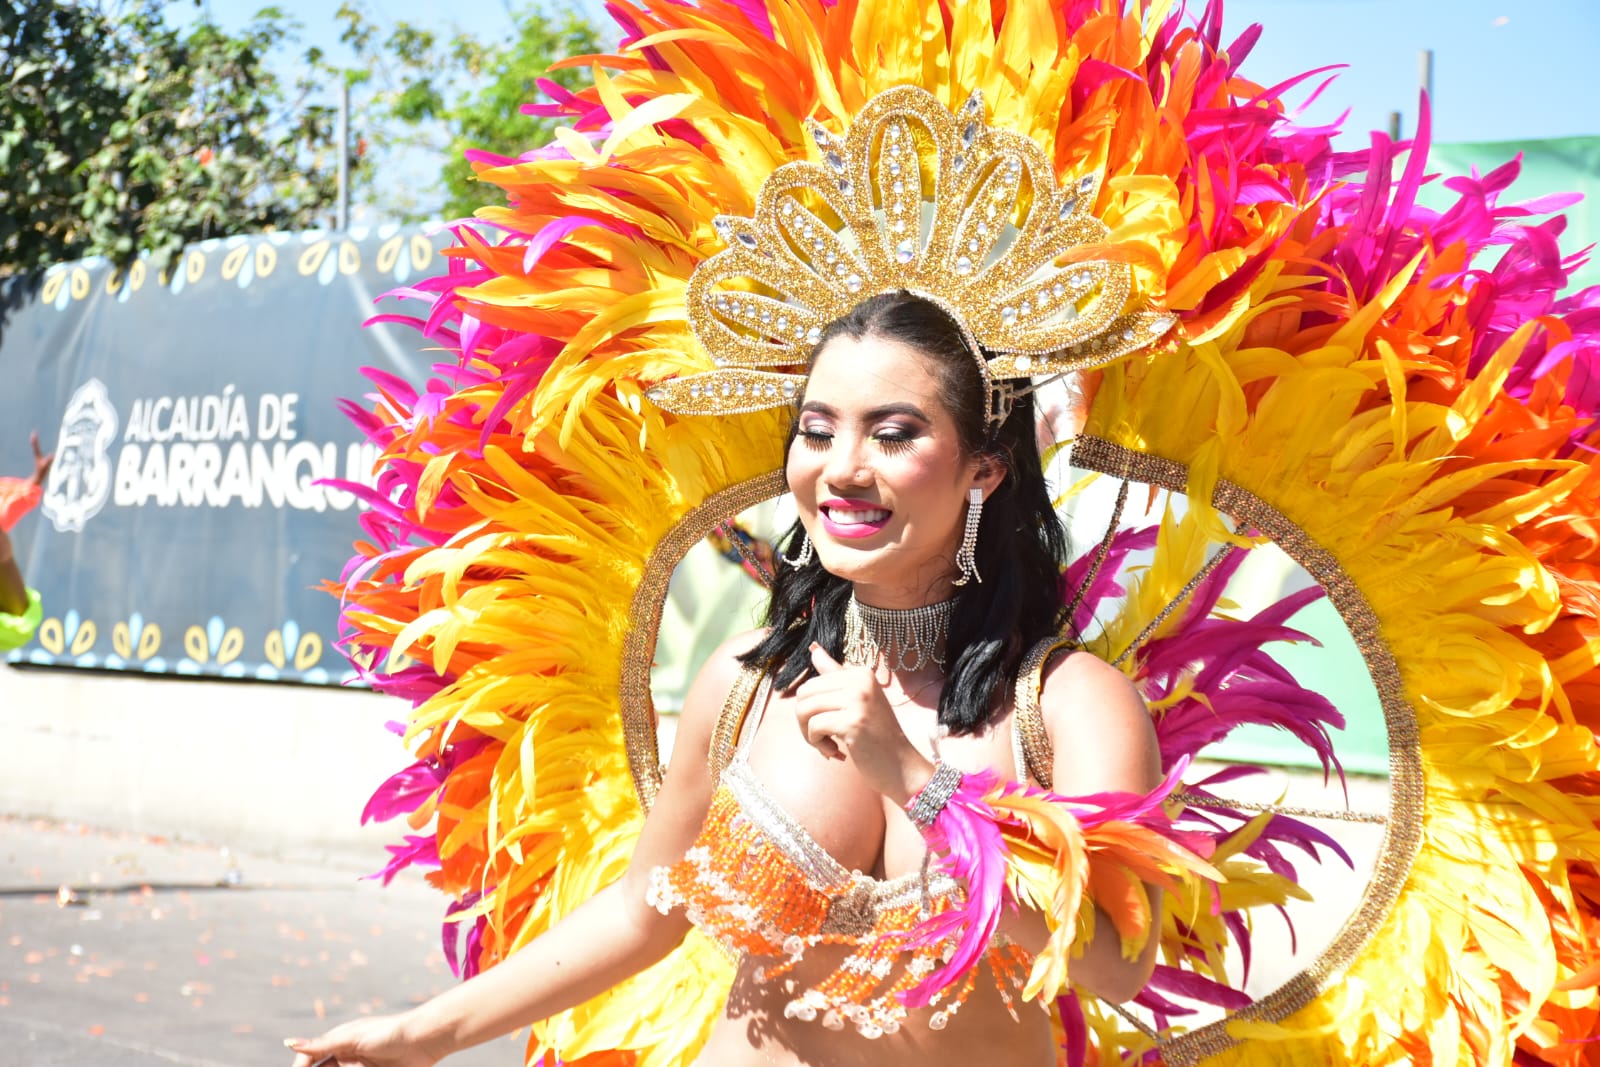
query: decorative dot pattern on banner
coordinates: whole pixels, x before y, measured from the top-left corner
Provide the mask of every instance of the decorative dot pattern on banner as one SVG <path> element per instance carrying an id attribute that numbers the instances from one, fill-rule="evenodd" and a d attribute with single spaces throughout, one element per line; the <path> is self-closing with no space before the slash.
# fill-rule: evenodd
<path id="1" fill-rule="evenodd" d="M 324 643 L 320 635 L 310 631 L 302 632 L 297 622 L 291 619 L 285 621 L 279 629 L 268 632 L 263 643 L 263 650 L 267 661 L 256 668 L 255 677 L 266 680 L 278 680 L 286 668 L 292 666 L 302 681 L 319 684 L 326 683 L 329 678 L 328 672 L 317 665 L 323 653 Z"/>
<path id="2" fill-rule="evenodd" d="M 40 624 L 36 638 L 44 650 L 35 649 L 29 658 L 34 662 L 53 663 L 65 658 L 78 666 L 91 667 L 97 665 L 98 657 L 93 651 L 98 637 L 98 629 L 93 620 L 81 618 L 73 608 L 60 617 L 47 617 Z"/>
<path id="3" fill-rule="evenodd" d="M 100 629 L 96 622 L 71 608 L 60 616 L 47 617 L 41 622 L 32 647 L 12 654 L 11 659 L 40 665 L 98 667 L 113 670 L 234 678 L 249 677 L 320 685 L 362 683 L 359 671 L 351 668 L 332 671 L 321 662 L 336 646 L 318 632 L 304 629 L 292 618 L 266 633 L 260 645 L 265 662 L 257 664 L 243 658 L 253 642 L 238 626 L 228 626 L 220 616 L 214 616 L 204 625 L 189 625 L 183 636 L 184 657 L 175 661 L 161 655 L 167 636 L 161 626 L 136 611 L 110 625 L 110 649 L 102 655 L 99 649 Z M 410 656 L 390 654 L 385 661 L 385 670 L 392 674 L 413 665 Z"/>
<path id="4" fill-rule="evenodd" d="M 109 669 L 131 669 L 137 666 L 148 672 L 161 672 L 167 668 L 166 660 L 156 655 L 162 645 L 162 631 L 158 624 L 145 622 L 140 612 L 133 612 L 126 621 L 120 621 L 115 624 L 112 631 L 113 652 L 106 656 L 104 664 Z"/>
<path id="5" fill-rule="evenodd" d="M 341 236 L 325 231 L 244 235 L 208 240 L 188 247 L 167 271 L 153 272 L 148 255 L 142 255 L 125 270 L 116 269 L 102 256 L 46 268 L 39 296 L 40 302 L 59 311 L 90 298 L 97 287 L 122 304 L 143 290 L 154 274 L 155 289 L 177 296 L 214 275 L 245 289 L 258 279 L 269 277 L 279 268 L 282 247 L 297 242 L 304 247 L 293 257 L 300 275 L 316 277 L 320 284 L 330 285 L 337 276 L 360 273 L 366 262 L 362 243 L 376 238 L 382 242 L 371 254 L 377 271 L 399 283 L 426 274 L 438 254 L 437 236 L 387 224 L 375 230 L 357 226 Z"/>
<path id="6" fill-rule="evenodd" d="M 217 672 L 226 677 L 240 677 L 246 672 L 244 664 L 235 662 L 244 646 L 243 632 L 237 627 L 229 627 L 220 616 L 213 616 L 204 626 L 192 625 L 184 632 L 183 645 L 186 655 L 178 663 L 176 669 L 179 674 L 201 674 L 206 667 L 222 668 Z"/>

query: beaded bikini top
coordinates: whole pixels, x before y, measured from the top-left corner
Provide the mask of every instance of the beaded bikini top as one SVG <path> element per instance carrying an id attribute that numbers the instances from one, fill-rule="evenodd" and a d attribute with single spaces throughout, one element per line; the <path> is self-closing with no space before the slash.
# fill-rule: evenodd
<path id="1" fill-rule="evenodd" d="M 936 869 L 884 881 L 845 868 L 773 799 L 746 763 L 746 750 L 759 722 L 740 732 L 748 709 L 764 710 L 771 684 L 760 672 L 746 671 L 731 691 L 713 742 L 712 762 L 719 782 L 699 836 L 680 862 L 652 871 L 648 899 L 662 914 L 681 906 L 691 921 L 732 953 L 773 959 L 759 976 L 764 982 L 790 972 L 815 945 L 841 945 L 850 949 L 835 970 L 799 993 L 785 1008 L 786 1017 L 820 1021 L 835 1030 L 850 1021 L 868 1038 L 897 1031 L 908 1014 L 901 997 L 949 957 L 947 944 L 913 948 L 906 937 L 922 921 L 961 903 L 962 887 Z M 985 956 L 1008 1009 L 1028 975 L 1032 957 L 1002 936 L 990 946 Z M 941 1030 L 974 988 L 976 969 L 932 1003 L 929 1027 Z"/>

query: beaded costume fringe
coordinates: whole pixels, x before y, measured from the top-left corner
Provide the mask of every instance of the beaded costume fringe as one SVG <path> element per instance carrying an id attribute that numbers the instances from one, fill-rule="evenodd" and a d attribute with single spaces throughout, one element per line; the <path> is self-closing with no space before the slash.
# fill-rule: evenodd
<path id="1" fill-rule="evenodd" d="M 697 842 L 680 863 L 651 872 L 651 902 L 663 913 L 682 907 L 697 928 L 712 935 L 732 953 L 770 959 L 759 976 L 766 983 L 786 975 L 820 946 L 841 947 L 846 953 L 832 972 L 800 991 L 786 1007 L 786 1016 L 838 1029 L 850 1022 L 867 1039 L 897 1032 L 907 1017 L 907 994 L 955 952 L 954 936 L 915 942 L 905 936 L 919 921 L 960 907 L 960 889 L 946 877 L 931 883 L 915 877 L 882 884 L 843 870 L 815 852 L 802 831 L 782 829 L 788 818 L 748 794 L 741 800 L 726 785 L 718 791 Z M 979 953 L 1007 1006 L 1024 986 L 1028 972 L 1028 954 L 1003 939 L 990 938 Z M 934 1007 L 926 1024 L 940 1030 L 966 1000 L 979 977 L 976 957 L 950 985 L 916 1003 Z"/>

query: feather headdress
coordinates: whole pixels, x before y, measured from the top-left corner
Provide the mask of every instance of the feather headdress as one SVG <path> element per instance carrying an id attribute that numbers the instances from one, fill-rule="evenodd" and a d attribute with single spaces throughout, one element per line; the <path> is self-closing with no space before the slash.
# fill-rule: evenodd
<path id="1" fill-rule="evenodd" d="M 394 862 L 437 866 L 429 877 L 454 898 L 449 927 L 467 931 L 465 970 L 492 966 L 621 873 L 659 776 L 646 674 L 667 572 L 685 547 L 744 504 L 775 492 L 785 418 L 777 410 L 690 421 L 645 402 L 644 391 L 712 369 L 685 319 L 690 276 L 724 245 L 713 219 L 757 214 L 756 192 L 778 166 L 820 157 L 807 120 L 840 134 L 870 98 L 897 85 L 920 86 L 951 111 L 981 90 L 993 123 L 1034 141 L 1062 181 L 1098 174 L 1093 207 L 1141 293 L 1178 318 L 1176 351 L 1108 366 L 1075 458 L 1078 465 L 1188 494 L 1188 509 L 1156 530 L 1111 536 L 1066 577 L 1085 586 L 1079 612 L 1109 604 L 1104 642 L 1146 692 L 1168 761 L 1196 753 L 1241 722 L 1289 728 L 1332 767 L 1333 709 L 1295 684 L 1264 647 L 1285 635 L 1293 603 L 1238 621 L 1212 611 L 1235 557 L 1270 538 L 1316 576 L 1357 639 L 1383 702 L 1392 753 L 1392 797 L 1378 869 L 1341 933 L 1312 966 L 1254 1002 L 1229 985 L 1227 960 L 1249 952 L 1249 908 L 1281 905 L 1304 858 L 1338 847 L 1304 820 L 1228 804 L 1226 774 L 1188 785 L 1186 825 L 1209 832 L 1228 888 L 1213 913 L 1179 891 L 1163 922 L 1161 966 L 1141 1001 L 1157 1023 L 1148 1033 L 1073 997 L 1063 999 L 1069 1053 L 1236 1062 L 1585 1062 L 1600 1003 L 1596 996 L 1600 639 L 1597 294 L 1558 295 L 1576 261 L 1555 249 L 1556 227 L 1501 199 L 1512 171 L 1450 182 L 1456 202 L 1441 213 L 1418 207 L 1428 137 L 1338 152 L 1330 130 L 1295 127 L 1282 100 L 1305 79 L 1264 88 L 1239 73 L 1258 30 L 1224 44 L 1217 2 L 1191 20 L 1165 0 L 931 4 L 900 0 L 614 3 L 623 45 L 592 63 L 595 84 L 575 94 L 548 83 L 542 112 L 566 120 L 554 143 L 515 160 L 475 156 L 479 177 L 506 190 L 506 204 L 458 225 L 449 274 L 406 291 L 430 308 L 415 323 L 453 354 L 422 389 L 376 373 L 373 404 L 351 410 L 384 452 L 384 471 L 343 589 L 350 640 L 374 685 L 413 702 L 407 733 L 418 762 L 382 788 L 371 812 L 408 818 L 415 832 Z M 651 972 L 535 1030 L 530 1056 L 551 1048 L 570 1063 L 687 1064 L 721 998 L 717 957 L 693 941 Z M 1228 1016 L 1184 1035 L 1184 998 L 1214 1003 Z M 1116 572 L 1120 555 L 1150 549 L 1155 561 L 1134 580 Z"/>

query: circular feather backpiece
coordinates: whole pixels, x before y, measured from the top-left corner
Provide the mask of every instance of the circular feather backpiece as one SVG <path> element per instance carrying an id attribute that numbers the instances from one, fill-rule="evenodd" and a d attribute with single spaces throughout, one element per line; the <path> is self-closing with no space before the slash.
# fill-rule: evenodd
<path id="1" fill-rule="evenodd" d="M 1555 247 L 1562 221 L 1501 200 L 1516 166 L 1452 182 L 1446 211 L 1418 207 L 1429 135 L 1344 153 L 1327 130 L 1295 127 L 1282 98 L 1304 79 L 1265 89 L 1238 72 L 1259 30 L 1224 43 L 1217 3 L 1193 17 L 1154 0 L 925 5 L 904 0 L 702 0 L 697 4 L 616 2 L 624 40 L 580 93 L 541 83 L 564 130 L 517 160 L 474 155 L 479 177 L 506 190 L 506 204 L 458 226 L 448 274 L 405 290 L 428 309 L 412 321 L 454 355 L 422 388 L 373 370 L 373 402 L 350 409 L 385 457 L 356 557 L 340 585 L 348 643 L 372 684 L 412 702 L 406 737 L 418 758 L 375 794 L 367 816 L 409 820 L 387 872 L 418 864 L 449 897 L 446 949 L 466 974 L 493 965 L 622 874 L 660 777 L 648 672 L 671 566 L 739 509 L 780 492 L 786 408 L 709 419 L 665 413 L 644 392 L 714 369 L 686 320 L 691 274 L 725 246 L 716 218 L 761 219 L 761 184 L 784 164 L 828 167 L 808 120 L 840 138 L 870 98 L 897 86 L 919 86 L 954 114 L 978 91 L 993 125 L 1031 140 L 1063 188 L 1095 174 L 1090 207 L 1141 297 L 1177 318 L 1161 351 L 1128 353 L 1105 369 L 1074 464 L 1187 500 L 1152 528 L 1112 528 L 1063 576 L 1080 623 L 1145 692 L 1167 762 L 1200 755 L 1243 723 L 1272 724 L 1303 740 L 1312 761 L 1336 771 L 1338 712 L 1274 660 L 1294 612 L 1323 595 L 1348 627 L 1377 691 L 1389 737 L 1390 791 L 1376 863 L 1360 899 L 1318 902 L 1347 916 L 1330 944 L 1274 990 L 1243 993 L 1256 912 L 1296 896 L 1310 857 L 1340 854 L 1340 821 L 1232 798 L 1227 773 L 1187 782 L 1185 826 L 1212 834 L 1228 882 L 1214 911 L 1179 893 L 1168 906 L 1156 979 L 1124 1014 L 1073 995 L 1060 1002 L 1064 1058 L 1079 1061 L 1443 1063 L 1586 1063 L 1596 1016 L 1597 711 L 1600 707 L 1597 294 L 1558 295 L 1576 262 Z M 693 938 L 650 972 L 534 1029 L 529 1058 L 553 1050 L 569 1064 L 689 1064 L 724 999 L 730 970 L 708 943 Z M 1220 599 L 1241 558 L 1275 543 L 1318 583 L 1246 618 Z"/>

